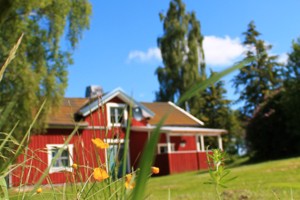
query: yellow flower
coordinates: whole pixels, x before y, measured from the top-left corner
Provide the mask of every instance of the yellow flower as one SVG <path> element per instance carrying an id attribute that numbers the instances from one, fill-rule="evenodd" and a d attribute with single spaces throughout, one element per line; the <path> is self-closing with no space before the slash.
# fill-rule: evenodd
<path id="1" fill-rule="evenodd" d="M 97 147 L 101 149 L 104 149 L 109 147 L 109 144 L 104 142 L 99 138 L 94 138 L 96 139 L 92 139 L 92 141 L 96 146 Z"/>
<path id="2" fill-rule="evenodd" d="M 42 192 L 42 188 L 38 188 L 36 191 L 37 194 L 38 192 L 38 194 Z"/>
<path id="3" fill-rule="evenodd" d="M 126 182 L 130 182 L 132 178 L 132 175 L 130 174 L 128 174 L 125 176 Z"/>
<path id="4" fill-rule="evenodd" d="M 101 168 L 95 168 L 94 171 L 93 175 L 95 180 L 102 181 L 110 177 L 108 175 L 106 171 L 107 170 L 105 170 Z"/>
<path id="5" fill-rule="evenodd" d="M 132 177 L 132 175 L 131 174 L 127 174 L 125 177 L 126 181 L 125 182 L 125 187 L 128 189 L 133 189 L 135 186 L 135 182 L 131 181 Z"/>
<path id="6" fill-rule="evenodd" d="M 78 166 L 75 162 L 73 165 L 72 163 L 72 168 L 76 170 L 77 168 L 78 170 Z"/>
<path id="7" fill-rule="evenodd" d="M 158 174 L 160 170 L 158 167 L 151 167 L 151 170 L 153 174 Z"/>

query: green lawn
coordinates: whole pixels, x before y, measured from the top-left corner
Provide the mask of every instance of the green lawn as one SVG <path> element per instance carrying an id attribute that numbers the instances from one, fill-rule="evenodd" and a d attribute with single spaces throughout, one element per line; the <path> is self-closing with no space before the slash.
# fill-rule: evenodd
<path id="1" fill-rule="evenodd" d="M 259 164 L 247 165 L 239 167 L 233 168 L 230 175 L 239 177 L 228 184 L 228 188 L 222 189 L 223 195 L 223 199 L 283 199 L 300 199 L 300 158 L 295 158 L 293 159 L 289 159 L 277 161 L 267 162 Z M 157 200 L 162 199 L 168 199 L 169 195 L 172 200 L 186 199 L 184 200 L 193 199 L 203 199 L 207 200 L 216 198 L 213 186 L 203 183 L 209 180 L 209 175 L 206 173 L 193 172 L 191 173 L 187 173 L 169 176 L 154 178 L 150 180 L 147 193 L 149 199 Z"/>
<path id="2" fill-rule="evenodd" d="M 271 199 L 300 199 L 300 158 L 296 158 L 242 166 L 233 168 L 230 176 L 236 176 L 238 177 L 227 185 L 229 187 L 221 190 L 223 199 L 233 200 L 238 199 L 246 200 L 247 199 L 260 199 L 264 200 Z M 169 198 L 175 200 L 203 199 L 205 200 L 216 199 L 216 197 L 213 186 L 203 183 L 209 180 L 209 176 L 207 172 L 191 172 L 169 176 L 151 178 L 147 186 L 146 199 L 153 200 L 165 200 Z M 44 186 L 43 193 L 30 198 L 31 200 L 36 199 L 53 199 L 53 191 Z M 69 188 L 67 190 L 69 199 L 76 199 L 76 190 Z M 56 191 L 59 193 L 64 193 L 62 187 L 56 187 Z M 11 188 L 12 199 L 16 199 L 16 193 Z M 59 195 L 55 194 L 58 199 L 63 198 L 63 194 Z M 95 191 L 102 193 L 96 187 L 92 193 L 97 192 Z M 104 194 L 100 195 L 102 198 L 106 199 Z"/>

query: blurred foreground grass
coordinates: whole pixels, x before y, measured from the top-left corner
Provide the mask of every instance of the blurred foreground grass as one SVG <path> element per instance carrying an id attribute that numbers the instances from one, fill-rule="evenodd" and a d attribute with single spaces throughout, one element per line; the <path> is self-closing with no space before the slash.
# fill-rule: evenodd
<path id="1" fill-rule="evenodd" d="M 232 169 L 231 175 L 238 176 L 238 178 L 228 184 L 228 188 L 222 189 L 221 191 L 223 199 L 265 199 L 300 199 L 300 158 L 292 158 L 283 160 L 273 161 L 256 164 L 243 165 Z M 183 199 L 187 200 L 202 199 L 208 200 L 212 199 L 216 199 L 216 195 L 214 189 L 211 185 L 204 184 L 209 178 L 209 174 L 206 172 L 198 172 L 192 172 L 173 175 L 160 177 L 154 177 L 150 179 L 147 185 L 146 195 L 146 199 L 157 200 L 162 200 L 169 199 L 176 200 Z M 63 192 L 63 186 L 56 186 L 57 193 L 61 193 L 61 199 L 76 199 L 76 191 L 72 191 L 71 187 L 67 187 L 65 192 Z M 52 189 L 43 186 L 43 193 L 35 195 L 32 199 L 53 199 L 53 194 Z M 15 189 L 11 188 L 10 193 L 11 199 L 17 199 Z"/>

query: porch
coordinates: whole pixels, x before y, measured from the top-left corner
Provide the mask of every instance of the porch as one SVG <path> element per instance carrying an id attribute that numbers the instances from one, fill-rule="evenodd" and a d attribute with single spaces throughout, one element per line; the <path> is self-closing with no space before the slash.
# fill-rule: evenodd
<path id="1" fill-rule="evenodd" d="M 157 154 L 155 162 L 155 166 L 160 167 L 160 175 L 172 174 L 190 171 L 203 170 L 208 169 L 207 154 L 207 147 L 210 154 L 210 149 L 218 148 L 223 150 L 223 146 L 221 134 L 227 132 L 224 130 L 219 130 L 218 134 L 215 129 L 214 132 L 207 132 L 203 134 L 192 132 L 177 133 L 175 132 L 167 132 L 162 134 L 160 141 L 157 146 Z"/>

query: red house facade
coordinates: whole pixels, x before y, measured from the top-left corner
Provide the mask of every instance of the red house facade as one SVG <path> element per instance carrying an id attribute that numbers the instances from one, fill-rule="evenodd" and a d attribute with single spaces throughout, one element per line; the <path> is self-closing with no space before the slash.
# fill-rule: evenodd
<path id="1" fill-rule="evenodd" d="M 48 127 L 45 133 L 36 134 L 31 136 L 28 150 L 24 156 L 19 156 L 18 163 L 26 163 L 21 167 L 14 169 L 10 175 L 10 186 L 16 186 L 24 183 L 33 184 L 37 182 L 43 174 L 47 174 L 42 183 L 45 184 L 51 183 L 55 184 L 69 182 L 82 182 L 90 179 L 94 167 L 104 167 L 111 175 L 113 170 L 120 164 L 120 160 L 123 154 L 126 130 L 131 112 L 133 117 L 129 127 L 129 150 L 126 164 L 128 171 L 138 167 L 140 157 L 144 147 L 156 126 L 165 114 L 169 114 L 160 130 L 161 133 L 154 165 L 160 168 L 160 174 L 164 175 L 203 169 L 207 169 L 206 152 L 205 148 L 208 143 L 222 149 L 222 139 L 221 135 L 226 133 L 226 130 L 220 129 L 213 129 L 203 128 L 204 123 L 171 102 L 163 102 L 145 103 L 137 102 L 120 89 L 117 89 L 109 93 L 104 94 L 98 98 L 65 98 L 63 104 L 49 116 L 48 123 Z M 102 149 L 97 149 L 91 140 L 98 138 L 109 144 L 108 148 Z M 63 149 L 61 154 L 53 163 L 53 158 L 57 156 L 59 149 Z M 65 145 L 65 142 L 71 134 L 74 134 L 69 143 Z M 74 173 L 74 164 L 76 164 L 76 173 Z"/>

